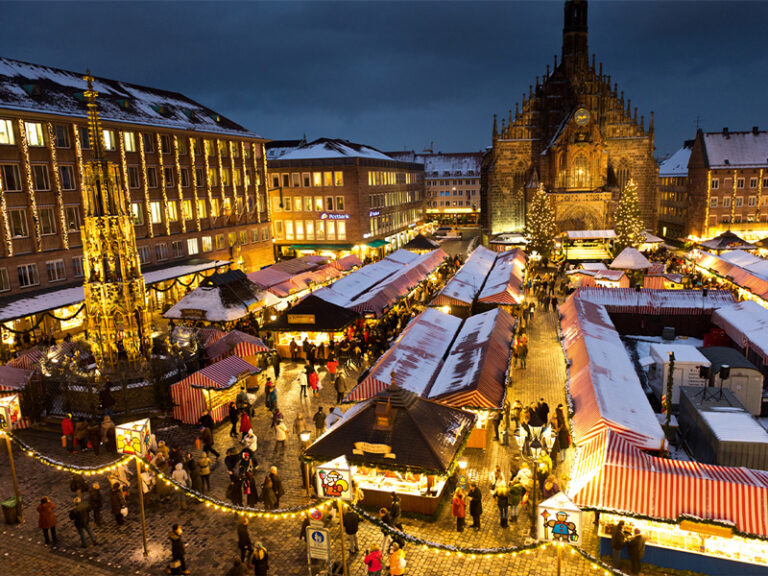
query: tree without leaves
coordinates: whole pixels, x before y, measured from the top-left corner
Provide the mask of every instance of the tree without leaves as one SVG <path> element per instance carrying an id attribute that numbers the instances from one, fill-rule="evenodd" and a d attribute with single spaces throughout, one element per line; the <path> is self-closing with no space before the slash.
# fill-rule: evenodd
<path id="1" fill-rule="evenodd" d="M 526 228 L 525 232 L 530 252 L 536 251 L 543 257 L 550 257 L 554 249 L 557 230 L 554 213 L 548 195 L 541 183 L 528 207 L 526 218 Z"/>
<path id="2" fill-rule="evenodd" d="M 637 193 L 637 186 L 633 179 L 629 179 L 621 195 L 615 215 L 616 249 L 617 253 L 629 246 L 636 248 L 645 240 L 644 225 L 641 215 Z"/>

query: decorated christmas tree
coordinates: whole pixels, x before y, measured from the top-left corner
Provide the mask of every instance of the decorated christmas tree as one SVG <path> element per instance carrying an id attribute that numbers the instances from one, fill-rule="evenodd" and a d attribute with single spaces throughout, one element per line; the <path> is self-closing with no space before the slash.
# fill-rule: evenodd
<path id="1" fill-rule="evenodd" d="M 528 209 L 526 216 L 526 237 L 529 243 L 528 248 L 529 253 L 536 252 L 542 257 L 551 257 L 555 244 L 555 239 L 557 232 L 554 213 L 548 196 L 542 184 L 540 184 Z"/>
<path id="2" fill-rule="evenodd" d="M 629 179 L 621 195 L 615 216 L 616 248 L 617 253 L 627 247 L 632 247 L 637 248 L 645 239 L 644 225 L 640 211 L 637 193 L 637 186 L 633 179 Z"/>

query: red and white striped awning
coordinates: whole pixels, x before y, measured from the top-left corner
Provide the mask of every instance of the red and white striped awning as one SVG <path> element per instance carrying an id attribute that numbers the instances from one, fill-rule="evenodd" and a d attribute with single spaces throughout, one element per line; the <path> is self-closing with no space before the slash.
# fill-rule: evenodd
<path id="1" fill-rule="evenodd" d="M 241 357 L 252 356 L 270 350 L 260 338 L 237 330 L 233 330 L 222 337 L 212 344 L 206 347 L 206 355 L 212 359 L 219 359 L 226 356 L 235 355 Z"/>
<path id="2" fill-rule="evenodd" d="M 243 374 L 253 374 L 257 369 L 256 367 L 236 356 L 230 356 L 226 358 L 192 374 L 185 379 L 194 387 L 205 388 L 225 389 L 231 387 L 241 378 Z"/>
<path id="3" fill-rule="evenodd" d="M 641 515 L 668 521 L 677 521 L 682 517 L 689 516 L 707 520 L 732 522 L 738 531 L 762 537 L 768 536 L 768 472 L 738 467 L 731 467 L 702 464 L 696 462 L 664 459 L 648 455 L 611 430 L 603 430 L 581 446 L 573 471 L 569 494 L 579 506 L 606 511 Z"/>
<path id="4" fill-rule="evenodd" d="M 380 380 L 370 375 L 362 381 L 348 394 L 344 400 L 344 402 L 356 402 L 365 400 L 370 398 L 389 387 L 389 383 Z"/>
<path id="5" fill-rule="evenodd" d="M 25 369 L 26 370 L 34 370 L 41 371 L 41 363 L 44 359 L 44 355 L 42 351 L 39 347 L 34 347 L 19 353 L 18 357 L 8 362 L 8 366 Z"/>
<path id="6" fill-rule="evenodd" d="M 207 327 L 205 328 L 199 328 L 197 332 L 198 339 L 203 347 L 206 348 L 220 339 L 226 335 L 226 332 L 223 331 L 216 328 Z"/>
<path id="7" fill-rule="evenodd" d="M 0 366 L 0 391 L 19 391 L 24 389 L 31 379 L 34 373 L 32 370 L 24 369 L 9 365 Z"/>

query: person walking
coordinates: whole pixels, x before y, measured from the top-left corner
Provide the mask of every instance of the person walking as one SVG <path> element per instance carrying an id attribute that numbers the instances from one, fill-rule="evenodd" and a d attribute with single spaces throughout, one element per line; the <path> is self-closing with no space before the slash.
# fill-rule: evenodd
<path id="1" fill-rule="evenodd" d="M 214 440 L 213 435 L 211 429 L 206 426 L 201 425 L 199 429 L 199 433 L 198 437 L 203 451 L 209 454 L 212 454 L 218 459 L 220 456 L 219 452 L 215 450 L 214 445 Z"/>
<path id="2" fill-rule="evenodd" d="M 171 545 L 171 566 L 173 567 L 175 563 L 181 571 L 181 573 L 186 575 L 191 573 L 186 567 L 185 556 L 185 549 L 182 537 L 183 530 L 179 524 L 173 524 L 169 537 Z M 165 570 L 170 573 L 170 568 Z"/>
<path id="3" fill-rule="evenodd" d="M 388 546 L 390 538 L 390 530 L 389 530 L 392 526 L 392 522 L 391 517 L 389 511 L 386 507 L 381 507 L 379 511 L 379 518 L 382 524 L 381 530 L 383 538 L 382 539 L 381 550 L 385 552 L 388 550 Z"/>
<path id="4" fill-rule="evenodd" d="M 88 426 L 85 420 L 79 417 L 75 425 L 74 431 L 76 447 L 75 452 L 83 452 L 87 450 L 87 432 Z"/>
<path id="5" fill-rule="evenodd" d="M 202 489 L 203 493 L 210 491 L 211 460 L 208 456 L 208 453 L 204 451 L 200 457 L 197 462 L 199 468 L 199 472 L 202 485 Z"/>
<path id="6" fill-rule="evenodd" d="M 359 517 L 352 508 L 347 507 L 343 515 L 344 528 L 347 538 L 350 554 L 355 554 L 359 552 L 358 540 L 357 535 L 359 528 Z"/>
<path id="7" fill-rule="evenodd" d="M 313 421 L 315 425 L 317 438 L 323 434 L 325 427 L 326 414 L 323 411 L 323 407 L 319 406 L 317 411 L 313 417 Z"/>
<path id="8" fill-rule="evenodd" d="M 319 395 L 319 390 L 320 388 L 319 375 L 313 368 L 308 377 L 308 381 L 313 393 L 313 395 L 316 399 Z"/>
<path id="9" fill-rule="evenodd" d="M 479 530 L 480 528 L 480 519 L 482 512 L 482 495 L 479 488 L 475 482 L 471 482 L 468 496 L 470 500 L 469 505 L 469 511 L 472 518 L 472 523 L 471 528 Z"/>
<path id="10" fill-rule="evenodd" d="M 253 544 L 249 534 L 248 527 L 249 521 L 247 516 L 242 516 L 237 528 L 238 546 L 240 553 L 240 557 L 241 561 L 245 561 L 253 548 Z"/>
<path id="11" fill-rule="evenodd" d="M 237 436 L 237 426 L 239 418 L 239 412 L 235 402 L 230 402 L 229 407 L 229 411 L 228 415 L 231 426 L 229 436 L 236 438 Z"/>
<path id="12" fill-rule="evenodd" d="M 279 507 L 280 500 L 285 494 L 285 490 L 281 479 L 278 474 L 278 470 L 276 466 L 271 466 L 267 477 L 271 480 L 272 484 L 272 488 L 274 492 L 275 496 L 275 508 Z"/>
<path id="13" fill-rule="evenodd" d="M 389 557 L 389 570 L 391 576 L 400 576 L 404 575 L 406 562 L 405 559 L 405 553 L 398 543 L 394 542 L 392 545 Z"/>
<path id="14" fill-rule="evenodd" d="M 260 541 L 257 540 L 247 562 L 254 568 L 254 576 L 268 576 L 269 566 L 269 555 L 267 550 Z"/>
<path id="15" fill-rule="evenodd" d="M 307 423 L 302 413 L 300 411 L 297 415 L 293 425 L 293 432 L 300 441 L 301 432 L 308 431 Z"/>
<path id="16" fill-rule="evenodd" d="M 367 566 L 367 572 L 368 576 L 381 576 L 383 564 L 382 563 L 382 554 L 378 546 L 372 544 L 370 550 L 366 550 L 366 554 L 363 560 L 365 565 Z"/>
<path id="17" fill-rule="evenodd" d="M 620 568 L 621 560 L 621 553 L 626 542 L 626 538 L 624 532 L 624 522 L 622 519 L 614 526 L 611 538 L 611 547 L 612 559 L 614 567 Z"/>
<path id="18" fill-rule="evenodd" d="M 56 527 L 57 523 L 57 518 L 54 512 L 55 506 L 51 500 L 47 497 L 42 497 L 40 503 L 37 507 L 37 511 L 39 516 L 38 521 L 38 527 L 43 531 L 44 540 L 46 545 L 50 544 L 57 545 Z"/>
<path id="19" fill-rule="evenodd" d="M 295 362 L 299 360 L 299 346 L 293 337 L 289 344 L 289 349 L 292 361 Z"/>
<path id="20" fill-rule="evenodd" d="M 123 509 L 127 511 L 125 497 L 119 482 L 112 483 L 110 494 L 110 504 L 112 513 L 114 516 L 117 524 L 122 526 L 125 521 L 125 516 L 123 513 Z"/>
<path id="21" fill-rule="evenodd" d="M 337 395 L 336 400 L 336 404 L 340 404 L 343 400 L 347 392 L 347 388 L 345 378 L 339 374 L 335 374 L 334 386 Z"/>
<path id="22" fill-rule="evenodd" d="M 183 463 L 179 462 L 175 466 L 174 470 L 171 475 L 172 480 L 173 480 L 183 488 L 189 487 L 190 479 L 188 474 L 184 467 Z M 177 501 L 180 510 L 186 509 L 186 497 L 183 490 L 176 490 Z"/>
<path id="23" fill-rule="evenodd" d="M 240 424 L 241 442 L 251 429 L 251 424 L 247 409 L 242 409 L 240 416 Z"/>
<path id="24" fill-rule="evenodd" d="M 100 485 L 98 482 L 94 482 L 88 490 L 88 502 L 93 512 L 94 520 L 97 527 L 102 525 L 101 511 L 103 506 L 103 501 L 100 489 Z"/>
<path id="25" fill-rule="evenodd" d="M 464 495 L 463 491 L 458 487 L 452 500 L 452 514 L 456 519 L 456 528 L 458 532 L 463 532 L 465 524 L 466 506 Z"/>
<path id="26" fill-rule="evenodd" d="M 518 352 L 520 363 L 520 367 L 523 369 L 526 369 L 528 350 L 528 344 L 527 339 L 521 339 L 518 345 Z"/>
<path id="27" fill-rule="evenodd" d="M 515 478 L 509 488 L 509 505 L 511 509 L 511 520 L 516 523 L 518 519 L 519 508 L 525 491 L 525 488 L 519 479 Z"/>
<path id="28" fill-rule="evenodd" d="M 639 528 L 635 528 L 633 536 L 627 543 L 627 548 L 631 563 L 631 572 L 634 574 L 640 574 L 641 562 L 644 556 L 646 539 Z"/>
<path id="29" fill-rule="evenodd" d="M 271 478 L 268 474 L 265 478 L 262 488 L 262 498 L 264 505 L 264 510 L 269 511 L 276 509 L 278 500 L 274 489 L 274 485 Z"/>
<path id="30" fill-rule="evenodd" d="M 87 548 L 87 542 L 85 536 L 85 532 L 89 536 L 93 545 L 98 545 L 93 534 L 90 524 L 90 506 L 79 497 L 75 497 L 73 501 L 75 507 L 69 512 L 69 517 L 73 522 L 81 538 L 81 548 Z"/>
<path id="31" fill-rule="evenodd" d="M 326 363 L 326 368 L 329 374 L 331 383 L 335 383 L 336 382 L 339 363 L 334 356 L 331 356 Z"/>
<path id="32" fill-rule="evenodd" d="M 279 450 L 283 455 L 285 452 L 285 448 L 287 436 L 287 428 L 282 418 L 280 418 L 274 428 L 275 434 L 275 445 L 273 453 L 276 454 Z"/>
<path id="33" fill-rule="evenodd" d="M 508 528 L 509 503 L 509 495 L 506 484 L 503 482 L 498 484 L 494 492 L 494 495 L 500 515 L 500 524 L 501 528 Z"/>
<path id="34" fill-rule="evenodd" d="M 87 441 L 89 445 L 93 448 L 95 454 L 99 456 L 100 450 L 101 438 L 101 434 L 100 425 L 90 418 L 87 423 Z"/>
<path id="35" fill-rule="evenodd" d="M 71 454 L 75 450 L 74 441 L 74 425 L 72 421 L 72 415 L 68 413 L 61 423 L 62 436 L 64 440 L 64 445 Z"/>

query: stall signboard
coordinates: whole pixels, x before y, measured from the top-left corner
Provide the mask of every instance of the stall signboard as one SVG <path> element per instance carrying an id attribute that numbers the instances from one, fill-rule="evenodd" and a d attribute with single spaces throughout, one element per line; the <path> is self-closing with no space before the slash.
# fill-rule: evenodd
<path id="1" fill-rule="evenodd" d="M 122 424 L 116 426 L 117 449 L 118 453 L 145 457 L 149 450 L 151 430 L 150 427 L 150 420 L 148 418 Z"/>
<path id="2" fill-rule="evenodd" d="M 310 559 L 320 560 L 330 562 L 330 537 L 329 532 L 326 528 L 313 527 L 311 526 L 306 528 L 306 538 L 308 555 Z"/>
<path id="3" fill-rule="evenodd" d="M 198 320 L 202 320 L 206 319 L 207 311 L 202 309 L 180 309 L 182 319 Z"/>
<path id="4" fill-rule="evenodd" d="M 315 314 L 287 314 L 287 320 L 288 324 L 316 324 Z"/>
<path id="5" fill-rule="evenodd" d="M 331 461 L 316 467 L 316 476 L 317 492 L 321 498 L 328 498 L 341 499 L 349 501 L 353 500 L 353 495 L 352 476 L 350 467 L 346 457 L 343 455 Z"/>
<path id="6" fill-rule="evenodd" d="M 552 541 L 569 543 L 573 545 L 579 545 L 582 537 L 582 523 L 581 510 L 562 491 L 552 497 L 540 503 L 537 508 L 537 536 L 540 541 Z"/>
<path id="7" fill-rule="evenodd" d="M 21 419 L 20 399 L 18 394 L 11 395 L 0 397 L 0 430 L 9 431 L 15 428 L 19 423 Z"/>

